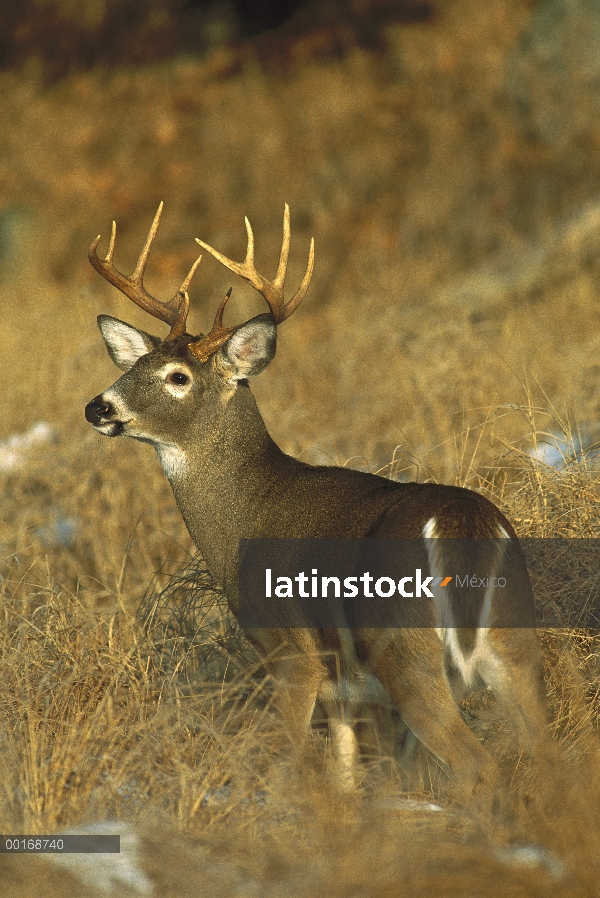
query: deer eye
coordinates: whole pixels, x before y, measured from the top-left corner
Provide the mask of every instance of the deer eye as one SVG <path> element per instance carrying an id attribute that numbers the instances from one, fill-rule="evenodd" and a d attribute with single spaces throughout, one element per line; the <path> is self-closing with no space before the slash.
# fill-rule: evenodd
<path id="1" fill-rule="evenodd" d="M 170 373 L 167 378 L 167 382 L 174 384 L 178 386 L 183 386 L 189 382 L 189 376 L 182 372 L 175 371 Z"/>

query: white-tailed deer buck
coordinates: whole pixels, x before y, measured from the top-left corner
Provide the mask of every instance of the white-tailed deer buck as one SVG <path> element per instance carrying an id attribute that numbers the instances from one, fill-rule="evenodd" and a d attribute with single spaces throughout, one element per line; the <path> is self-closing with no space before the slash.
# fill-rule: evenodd
<path id="1" fill-rule="evenodd" d="M 546 704 L 541 655 L 534 628 L 506 625 L 498 603 L 524 609 L 533 621 L 533 595 L 513 526 L 491 502 L 469 489 L 433 484 L 400 483 L 344 468 L 312 466 L 285 455 L 269 436 L 247 381 L 264 370 L 275 354 L 277 326 L 293 313 L 307 293 L 313 267 L 313 244 L 304 278 L 291 300 L 284 302 L 284 283 L 290 243 L 289 210 L 285 208 L 283 242 L 275 280 L 269 281 L 254 268 L 253 233 L 247 220 L 248 247 L 245 262 L 235 263 L 202 242 L 197 242 L 237 275 L 246 279 L 266 300 L 270 310 L 234 327 L 223 326 L 224 298 L 208 335 L 191 336 L 185 331 L 189 304 L 187 291 L 199 258 L 175 295 L 166 304 L 152 297 L 143 286 L 144 269 L 159 223 L 161 204 L 133 274 L 127 277 L 114 267 L 115 224 L 105 260 L 97 256 L 98 237 L 88 253 L 94 269 L 135 303 L 171 327 L 164 341 L 105 314 L 97 318 L 112 361 L 126 373 L 85 407 L 86 417 L 102 435 L 130 437 L 153 444 L 189 531 L 216 582 L 225 590 L 232 613 L 239 616 L 239 539 L 244 538 L 386 538 L 419 540 L 431 577 L 467 570 L 482 578 L 460 591 L 454 583 L 433 589 L 433 598 L 419 599 L 431 626 L 397 628 L 319 629 L 254 628 L 246 633 L 267 660 L 278 685 L 275 701 L 295 743 L 302 744 L 318 700 L 329 718 L 333 747 L 349 780 L 357 742 L 340 706 L 339 673 L 384 688 L 414 735 L 430 750 L 467 796 L 489 802 L 496 776 L 496 763 L 463 721 L 457 702 L 457 682 L 468 688 L 482 682 L 494 689 L 508 710 L 519 745 L 531 752 L 545 736 Z M 471 626 L 452 627 L 452 602 L 463 598 L 475 612 Z M 467 540 L 471 557 L 459 557 Z M 503 575 L 507 580 L 503 590 L 496 585 Z"/>

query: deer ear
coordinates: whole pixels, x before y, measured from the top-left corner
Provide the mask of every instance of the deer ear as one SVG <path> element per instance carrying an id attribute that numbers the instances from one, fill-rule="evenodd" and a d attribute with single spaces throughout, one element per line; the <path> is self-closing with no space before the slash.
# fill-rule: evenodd
<path id="1" fill-rule="evenodd" d="M 236 382 L 261 373 L 268 366 L 275 354 L 276 348 L 277 327 L 272 317 L 268 314 L 263 314 L 251 319 L 240 327 L 229 339 L 219 351 L 221 364 L 225 369 L 228 381 Z"/>
<path id="2" fill-rule="evenodd" d="M 114 363 L 123 371 L 128 371 L 137 361 L 141 357 L 160 345 L 160 339 L 108 315 L 99 315 L 97 321 L 102 335 L 107 347 L 110 356 Z"/>

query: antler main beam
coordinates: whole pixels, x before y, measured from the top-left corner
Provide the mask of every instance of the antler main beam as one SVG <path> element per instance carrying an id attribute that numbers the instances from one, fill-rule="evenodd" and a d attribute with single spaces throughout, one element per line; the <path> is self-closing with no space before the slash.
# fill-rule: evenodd
<path id="1" fill-rule="evenodd" d="M 101 275 L 105 279 L 141 308 L 156 318 L 170 324 L 171 330 L 167 339 L 171 339 L 185 334 L 189 303 L 188 288 L 202 257 L 197 258 L 179 289 L 168 302 L 163 303 L 148 293 L 143 284 L 143 278 L 149 254 L 159 226 L 163 205 L 161 201 L 133 273 L 128 276 L 119 271 L 113 264 L 113 257 L 116 238 L 116 222 L 112 222 L 112 230 L 107 255 L 103 260 L 99 258 L 97 252 L 100 236 L 96 238 L 90 247 L 88 255 L 92 265 Z"/>
<path id="2" fill-rule="evenodd" d="M 311 237 L 308 265 L 301 284 L 291 299 L 285 304 L 283 291 L 288 261 L 290 245 L 290 218 L 289 207 L 286 202 L 284 214 L 283 239 L 277 272 L 273 281 L 269 281 L 256 270 L 254 259 L 254 236 L 249 220 L 245 218 L 247 234 L 247 250 L 244 262 L 238 263 L 228 258 L 201 240 L 196 237 L 196 242 L 230 270 L 248 281 L 266 300 L 276 323 L 280 323 L 290 316 L 302 301 L 308 289 L 314 266 L 314 241 Z"/>

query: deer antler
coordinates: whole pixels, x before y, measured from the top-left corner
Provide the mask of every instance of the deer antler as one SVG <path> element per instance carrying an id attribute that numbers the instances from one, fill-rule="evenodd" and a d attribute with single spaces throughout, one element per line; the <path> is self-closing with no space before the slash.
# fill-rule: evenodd
<path id="1" fill-rule="evenodd" d="M 178 290 L 168 302 L 163 303 L 147 292 L 143 285 L 144 272 L 151 248 L 157 232 L 163 207 L 162 201 L 159 206 L 146 240 L 133 273 L 129 277 L 117 270 L 112 261 L 116 237 L 116 223 L 113 221 L 108 251 L 104 261 L 98 257 L 97 252 L 100 236 L 95 239 L 89 250 L 89 259 L 93 267 L 109 282 L 140 307 L 158 319 L 164 321 L 172 327 L 167 339 L 172 339 L 185 334 L 189 303 L 188 288 L 202 257 L 198 257 Z"/>
<path id="2" fill-rule="evenodd" d="M 202 362 L 206 362 L 211 355 L 222 345 L 228 340 L 230 336 L 238 330 L 241 325 L 237 325 L 232 327 L 224 328 L 222 322 L 223 315 L 226 304 L 232 293 L 232 288 L 229 288 L 217 311 L 211 331 L 200 339 L 189 344 L 188 348 L 195 358 Z"/>
<path id="3" fill-rule="evenodd" d="M 273 281 L 268 280 L 256 271 L 254 260 L 254 236 L 249 220 L 245 218 L 248 239 L 246 257 L 243 263 L 236 263 L 196 237 L 196 242 L 229 269 L 248 281 L 266 300 L 276 323 L 280 323 L 290 316 L 302 301 L 308 289 L 312 275 L 314 264 L 314 240 L 311 239 L 308 264 L 302 282 L 293 297 L 285 304 L 283 290 L 288 260 L 290 244 L 290 221 L 289 208 L 286 202 L 284 211 L 283 240 L 277 272 Z"/>
<path id="4" fill-rule="evenodd" d="M 112 261 L 116 237 L 116 225 L 113 221 L 108 251 L 104 261 L 98 257 L 97 252 L 100 236 L 90 245 L 89 258 L 92 266 L 109 282 L 140 307 L 156 318 L 172 326 L 167 340 L 185 335 L 189 303 L 188 289 L 202 256 L 197 258 L 179 289 L 168 302 L 163 303 L 147 292 L 143 285 L 143 276 L 151 248 L 157 232 L 163 207 L 161 201 L 133 273 L 128 276 L 117 270 Z M 242 264 L 234 262 L 200 240 L 196 241 L 228 268 L 248 281 L 267 301 L 273 319 L 279 324 L 291 315 L 302 301 L 308 289 L 314 266 L 314 240 L 311 241 L 308 264 L 302 282 L 294 295 L 288 302 L 284 302 L 283 289 L 290 247 L 290 225 L 289 208 L 286 203 L 284 213 L 283 240 L 277 272 L 274 281 L 269 281 L 257 272 L 254 263 L 254 237 L 249 220 L 245 219 L 248 236 L 247 256 Z M 207 335 L 189 343 L 189 349 L 199 361 L 205 362 L 241 325 L 225 328 L 222 321 L 225 306 L 231 294 L 230 288 L 219 306 L 211 331 Z"/>

